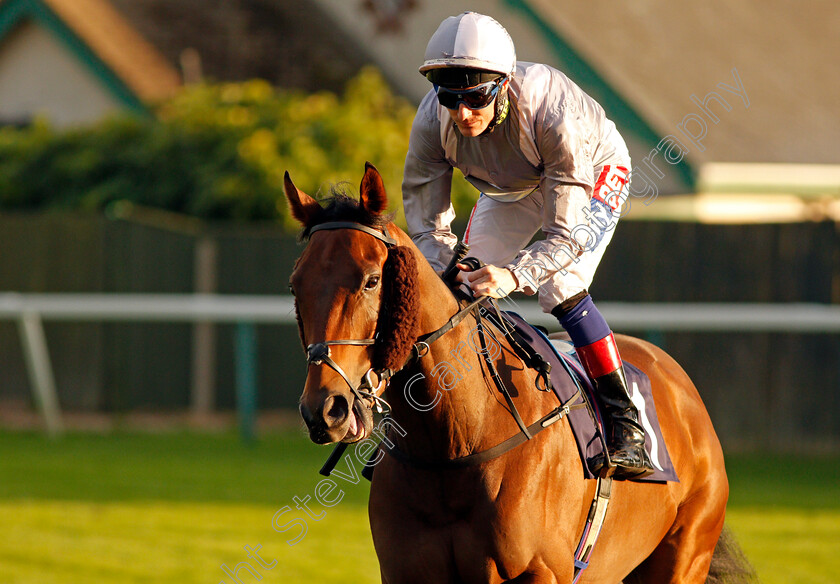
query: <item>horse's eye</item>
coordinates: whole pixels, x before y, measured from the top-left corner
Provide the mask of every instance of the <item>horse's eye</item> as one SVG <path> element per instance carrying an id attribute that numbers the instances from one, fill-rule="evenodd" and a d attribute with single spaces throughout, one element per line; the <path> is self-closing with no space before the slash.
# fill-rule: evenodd
<path id="1" fill-rule="evenodd" d="M 365 282 L 364 289 L 367 290 L 371 290 L 375 289 L 378 285 L 380 281 L 380 277 L 377 275 L 371 277 Z"/>

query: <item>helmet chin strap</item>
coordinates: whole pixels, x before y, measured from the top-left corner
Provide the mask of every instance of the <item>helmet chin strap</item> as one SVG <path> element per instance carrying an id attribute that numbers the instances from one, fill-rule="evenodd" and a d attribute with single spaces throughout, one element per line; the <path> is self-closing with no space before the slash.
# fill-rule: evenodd
<path id="1" fill-rule="evenodd" d="M 508 92 L 508 85 L 509 81 L 506 80 L 503 87 L 499 89 L 494 106 L 494 117 L 486 129 L 480 135 L 485 135 L 489 134 L 506 119 L 509 113 L 510 107 Z"/>

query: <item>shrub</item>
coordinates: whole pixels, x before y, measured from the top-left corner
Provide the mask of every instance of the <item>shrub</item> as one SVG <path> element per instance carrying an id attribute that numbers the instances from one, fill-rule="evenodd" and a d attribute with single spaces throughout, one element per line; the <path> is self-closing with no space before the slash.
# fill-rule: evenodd
<path id="1" fill-rule="evenodd" d="M 157 117 L 141 118 L 126 114 L 108 118 L 97 124 L 59 132 L 42 120 L 24 129 L 4 128 L 0 131 L 0 209 L 75 209 L 102 210 L 118 200 L 214 220 L 272 220 L 291 225 L 283 193 L 283 175 L 287 169 L 298 187 L 311 194 L 327 191 L 332 184 L 349 181 L 356 192 L 365 161 L 371 161 L 382 173 L 391 201 L 390 209 L 401 209 L 400 185 L 414 107 L 391 92 L 377 71 L 368 67 L 348 83 L 343 95 L 276 90 L 264 81 L 197 85 L 184 88 L 175 98 L 157 107 Z M 455 185 L 453 200 L 464 201 L 471 189 L 463 179 Z"/>

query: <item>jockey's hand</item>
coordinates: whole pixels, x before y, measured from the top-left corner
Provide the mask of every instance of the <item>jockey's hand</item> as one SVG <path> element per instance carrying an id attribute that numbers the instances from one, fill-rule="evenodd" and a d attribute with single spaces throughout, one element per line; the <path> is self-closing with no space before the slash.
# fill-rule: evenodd
<path id="1" fill-rule="evenodd" d="M 492 265 L 486 265 L 472 272 L 468 265 L 456 264 L 460 271 L 456 279 L 470 288 L 474 296 L 489 296 L 493 298 L 504 298 L 517 288 L 517 281 L 512 272 L 506 268 L 502 268 Z"/>

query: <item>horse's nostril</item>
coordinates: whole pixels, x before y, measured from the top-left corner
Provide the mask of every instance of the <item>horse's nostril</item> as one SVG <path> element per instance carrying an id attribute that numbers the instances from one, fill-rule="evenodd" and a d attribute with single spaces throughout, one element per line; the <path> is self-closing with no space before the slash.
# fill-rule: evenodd
<path id="1" fill-rule="evenodd" d="M 349 411 L 349 405 L 347 399 L 341 395 L 334 395 L 327 398 L 324 403 L 324 420 L 329 428 L 340 425 L 344 422 L 348 415 Z"/>
<path id="2" fill-rule="evenodd" d="M 314 418 L 309 408 L 303 403 L 299 403 L 299 409 L 301 416 L 308 427 L 311 427 L 315 422 Z"/>

